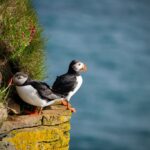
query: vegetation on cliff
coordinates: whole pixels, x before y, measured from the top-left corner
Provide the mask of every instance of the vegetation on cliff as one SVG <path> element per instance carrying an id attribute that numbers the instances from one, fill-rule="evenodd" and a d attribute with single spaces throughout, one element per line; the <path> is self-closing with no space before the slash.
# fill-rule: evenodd
<path id="1" fill-rule="evenodd" d="M 15 72 L 20 71 L 22 71 L 28 73 L 32 78 L 37 79 L 42 79 L 44 76 L 44 50 L 43 52 L 44 41 L 41 35 L 42 31 L 40 26 L 38 23 L 36 15 L 33 9 L 32 10 L 31 1 L 29 0 L 0 0 L 0 101 L 4 100 L 8 94 L 8 90 L 6 89 L 8 85 L 9 80 Z"/>
<path id="2" fill-rule="evenodd" d="M 51 109 L 47 108 L 49 110 L 44 110 L 42 114 L 36 116 L 32 115 L 8 115 L 6 107 L 3 103 L 7 99 L 7 106 L 10 110 L 9 104 L 15 106 L 15 111 L 20 110 L 22 105 L 15 103 L 16 97 L 14 90 L 9 88 L 9 81 L 15 72 L 22 71 L 28 74 L 32 78 L 40 80 L 44 77 L 44 50 L 43 52 L 44 41 L 41 36 L 42 30 L 38 23 L 36 15 L 34 11 L 31 6 L 31 0 L 0 0 L 0 149 L 7 150 L 9 149 L 14 150 L 49 150 L 67 150 L 69 149 L 70 133 L 69 134 L 70 126 L 71 113 L 68 109 L 67 111 L 65 106 L 60 105 L 56 106 L 50 106 Z M 18 112 L 14 114 L 23 114 Z M 11 95 L 15 95 L 14 97 Z"/>

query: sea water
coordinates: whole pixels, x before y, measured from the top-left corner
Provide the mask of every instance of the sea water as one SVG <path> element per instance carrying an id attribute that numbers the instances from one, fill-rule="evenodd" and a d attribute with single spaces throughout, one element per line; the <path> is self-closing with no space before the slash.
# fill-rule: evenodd
<path id="1" fill-rule="evenodd" d="M 87 64 L 88 68 L 87 73 L 83 73 L 83 84 L 80 90 L 71 98 L 71 104 L 77 109 L 77 113 L 73 114 L 71 122 L 71 137 L 70 150 L 150 150 L 150 1 L 148 0 L 44 0 L 39 1 L 33 0 L 33 5 L 38 13 L 39 21 L 45 31 L 43 36 L 47 39 L 46 48 L 46 58 L 47 76 L 46 81 L 51 84 L 52 84 L 56 77 L 66 72 L 69 64 L 71 60 L 76 59 L 80 60 Z"/>

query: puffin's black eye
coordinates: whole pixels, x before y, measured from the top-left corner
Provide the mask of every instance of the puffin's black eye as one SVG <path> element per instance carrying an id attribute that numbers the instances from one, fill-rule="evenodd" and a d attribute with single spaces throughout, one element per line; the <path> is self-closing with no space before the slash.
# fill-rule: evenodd
<path id="1" fill-rule="evenodd" d="M 23 76 L 19 76 L 16 78 L 21 79 L 23 78 Z"/>
<path id="2" fill-rule="evenodd" d="M 79 67 L 81 64 L 78 64 Z"/>
<path id="3" fill-rule="evenodd" d="M 19 76 L 16 78 L 21 79 L 21 77 Z"/>

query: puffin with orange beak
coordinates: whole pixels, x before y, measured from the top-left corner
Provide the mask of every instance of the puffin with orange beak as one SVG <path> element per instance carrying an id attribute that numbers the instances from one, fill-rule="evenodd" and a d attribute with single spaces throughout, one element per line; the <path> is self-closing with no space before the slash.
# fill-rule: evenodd
<path id="1" fill-rule="evenodd" d="M 76 112 L 76 109 L 71 107 L 71 104 L 70 106 L 69 102 L 71 98 L 78 90 L 81 86 L 83 81 L 82 76 L 81 77 L 80 73 L 83 72 L 87 71 L 87 68 L 85 64 L 84 63 L 77 60 L 73 60 L 70 64 L 69 67 L 68 72 L 62 75 L 57 77 L 55 82 L 54 83 L 52 87 L 52 91 L 56 94 L 62 95 L 66 99 L 62 100 L 62 104 L 66 106 L 67 106 L 67 108 L 73 112 Z"/>
<path id="2" fill-rule="evenodd" d="M 52 88 L 47 85 L 47 83 L 39 81 L 36 81 L 29 78 L 28 75 L 21 72 L 17 72 L 13 77 L 12 79 L 15 86 L 18 94 L 23 101 L 31 105 L 36 106 L 41 108 L 39 112 L 40 114 L 41 112 L 43 107 L 45 107 L 54 104 L 55 102 L 59 102 L 61 101 L 63 105 L 67 106 L 67 109 L 71 110 L 72 112 L 76 112 L 75 108 L 72 108 L 69 102 L 71 98 L 78 90 L 82 84 L 82 78 L 80 74 L 80 72 L 86 71 L 86 65 L 83 63 L 79 61 L 74 60 L 70 63 L 69 67 L 68 72 L 65 74 L 58 77 L 57 78 L 52 87 Z"/>

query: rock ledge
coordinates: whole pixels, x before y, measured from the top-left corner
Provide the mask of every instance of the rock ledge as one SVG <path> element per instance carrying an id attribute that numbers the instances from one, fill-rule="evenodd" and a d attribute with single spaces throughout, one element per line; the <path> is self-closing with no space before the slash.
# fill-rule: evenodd
<path id="1" fill-rule="evenodd" d="M 71 112 L 64 107 L 64 106 L 59 105 L 57 106 L 51 106 L 51 110 L 44 110 L 42 114 L 40 115 L 33 115 L 9 116 L 7 120 L 2 123 L 0 130 L 0 150 L 68 150 L 69 148 L 70 132 L 69 134 L 70 126 Z"/>

